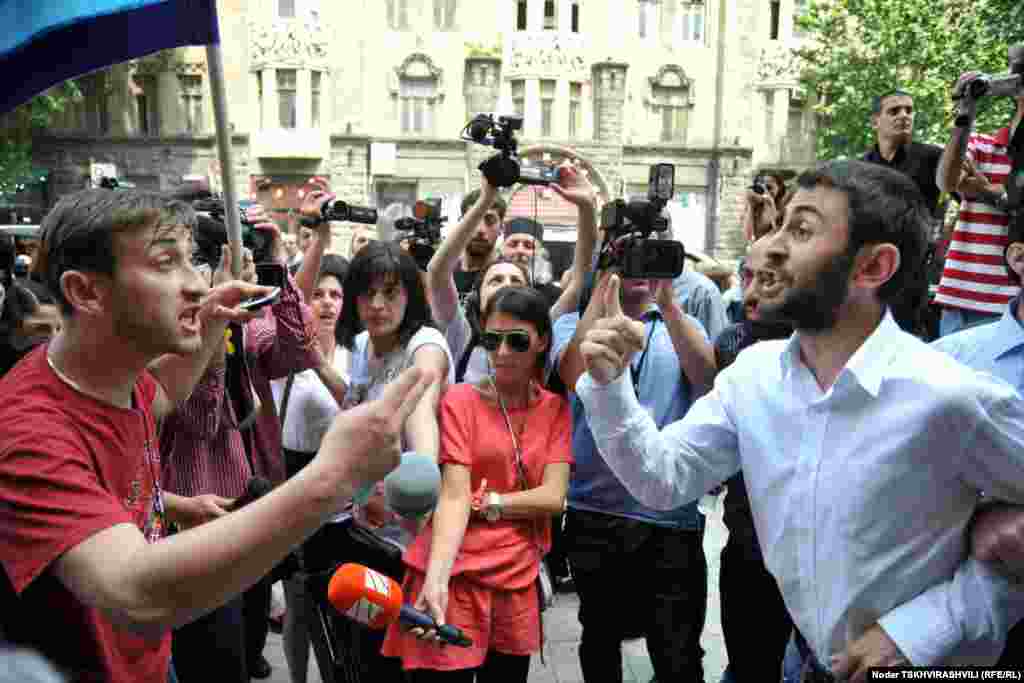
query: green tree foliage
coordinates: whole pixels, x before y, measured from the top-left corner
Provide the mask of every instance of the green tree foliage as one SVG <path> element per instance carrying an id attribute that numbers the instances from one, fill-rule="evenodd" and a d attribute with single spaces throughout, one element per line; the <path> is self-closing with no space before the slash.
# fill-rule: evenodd
<path id="1" fill-rule="evenodd" d="M 81 99 L 81 94 L 74 81 L 68 81 L 35 97 L 31 100 L 5 115 L 0 123 L 0 197 L 10 196 L 18 184 L 26 181 L 31 172 L 32 139 L 34 135 L 50 126 L 54 115 L 63 111 L 71 103 Z"/>
<path id="2" fill-rule="evenodd" d="M 870 126 L 872 97 L 899 88 L 913 94 L 916 112 L 915 140 L 944 145 L 953 116 L 950 88 L 960 74 L 971 69 L 996 74 L 1007 72 L 1007 45 L 1024 42 L 1024 4 L 1019 0 L 814 0 L 808 13 L 798 21 L 812 39 L 798 54 L 802 59 L 801 85 L 810 93 L 816 93 L 818 118 L 817 149 L 820 159 L 859 155 L 874 143 L 874 132 Z M 992 131 L 1007 124 L 1014 104 L 1005 98 L 984 101 L 979 108 L 978 131 Z"/>

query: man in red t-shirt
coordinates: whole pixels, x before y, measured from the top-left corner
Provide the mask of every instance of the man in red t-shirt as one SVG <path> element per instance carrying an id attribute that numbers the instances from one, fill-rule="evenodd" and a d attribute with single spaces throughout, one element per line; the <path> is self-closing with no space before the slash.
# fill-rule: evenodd
<path id="1" fill-rule="evenodd" d="M 268 288 L 236 281 L 209 289 L 191 262 L 193 213 L 189 206 L 151 192 L 88 190 L 63 198 L 42 223 L 42 248 L 36 270 L 60 304 L 64 328 L 48 345 L 35 350 L 0 380 L 0 610 L 0 624 L 7 639 L 39 650 L 76 681 L 165 682 L 168 671 L 170 630 L 208 612 L 249 587 L 346 503 L 356 488 L 380 479 L 399 462 L 399 429 L 431 379 L 412 369 L 389 387 L 381 400 L 349 411 L 337 419 L 313 462 L 295 477 L 238 513 L 225 514 L 230 501 L 213 496 L 183 498 L 161 491 L 156 424 L 192 391 L 231 320 L 242 321 L 254 316 L 238 306 L 245 298 L 267 294 Z M 174 522 L 187 530 L 164 539 L 166 523 Z"/>

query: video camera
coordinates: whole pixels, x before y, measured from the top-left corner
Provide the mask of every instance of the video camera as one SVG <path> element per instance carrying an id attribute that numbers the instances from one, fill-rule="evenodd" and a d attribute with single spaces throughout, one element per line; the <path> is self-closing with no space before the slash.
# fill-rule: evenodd
<path id="1" fill-rule="evenodd" d="M 973 128 L 977 113 L 978 100 L 987 97 L 1024 97 L 1024 45 L 1017 45 L 1009 48 L 1009 74 L 998 75 L 979 74 L 953 93 L 953 100 L 957 103 L 955 123 L 956 127 L 969 130 Z M 1007 212 L 1016 213 L 1024 204 L 1024 156 L 1021 152 L 1022 145 L 1016 134 L 1010 144 L 1009 153 L 1011 157 L 1012 166 L 1005 188 L 1005 197 L 994 198 L 995 203 Z M 966 153 L 967 135 L 962 135 L 960 154 Z"/>
<path id="2" fill-rule="evenodd" d="M 523 127 L 523 117 L 519 115 L 497 115 L 482 113 L 474 117 L 463 130 L 461 136 L 462 140 L 496 148 L 500 152 L 481 163 L 479 169 L 490 183 L 496 187 L 510 187 L 517 183 L 532 185 L 550 185 L 559 181 L 560 175 L 557 167 L 549 166 L 523 166 L 517 155 L 517 140 L 513 133 Z"/>
<path id="3" fill-rule="evenodd" d="M 649 239 L 652 233 L 666 231 L 669 227 L 668 219 L 662 216 L 662 211 L 674 193 L 674 164 L 655 164 L 650 167 L 647 199 L 627 201 L 618 198 L 602 207 L 600 228 L 605 231 L 598 262 L 598 269 L 618 268 L 623 278 L 634 278 L 674 279 L 683 273 L 685 250 L 682 244 L 676 240 Z"/>
<path id="4" fill-rule="evenodd" d="M 251 200 L 240 200 L 238 203 L 240 218 L 243 246 L 249 249 L 252 253 L 254 263 L 264 263 L 272 260 L 272 235 L 267 232 L 255 229 L 254 224 L 248 217 L 246 210 L 257 203 Z M 204 215 L 221 223 L 225 223 L 225 209 L 223 200 L 218 197 L 193 200 L 192 205 L 197 214 Z M 215 265 L 219 258 L 219 253 L 208 255 L 212 258 L 211 265 Z"/>
<path id="5" fill-rule="evenodd" d="M 414 207 L 414 216 L 397 219 L 394 224 L 395 235 L 394 240 L 400 242 L 408 240 L 408 250 L 421 270 L 426 271 L 428 265 L 442 239 L 441 226 L 447 219 L 441 216 L 441 199 L 431 201 L 417 201 Z"/>
<path id="6" fill-rule="evenodd" d="M 341 200 L 333 200 L 324 203 L 321 209 L 323 220 L 330 221 L 344 221 L 374 225 L 378 222 L 378 213 L 376 209 L 367 207 L 363 207 L 349 204 Z"/>

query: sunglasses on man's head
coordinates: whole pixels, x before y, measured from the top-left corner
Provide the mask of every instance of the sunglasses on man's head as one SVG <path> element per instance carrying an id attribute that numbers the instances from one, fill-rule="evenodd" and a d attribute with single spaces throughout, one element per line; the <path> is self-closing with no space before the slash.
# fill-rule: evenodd
<path id="1" fill-rule="evenodd" d="M 503 340 L 507 342 L 509 349 L 514 352 L 521 353 L 529 350 L 531 341 L 528 333 L 523 331 L 511 331 L 505 332 L 487 331 L 482 334 L 481 344 L 485 350 L 490 352 L 497 351 L 500 347 Z"/>

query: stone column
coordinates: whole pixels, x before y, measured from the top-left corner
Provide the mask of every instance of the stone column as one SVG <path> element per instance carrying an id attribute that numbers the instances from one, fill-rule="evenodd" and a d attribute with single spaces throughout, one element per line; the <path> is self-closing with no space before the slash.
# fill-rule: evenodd
<path id="1" fill-rule="evenodd" d="M 185 124 L 183 113 L 183 105 L 181 97 L 181 85 L 176 71 L 164 71 L 156 74 L 161 127 L 161 135 L 179 135 L 184 132 Z"/>
<path id="2" fill-rule="evenodd" d="M 556 10 L 558 33 L 571 34 L 571 22 L 572 0 L 556 0 Z"/>
<path id="3" fill-rule="evenodd" d="M 554 107 L 553 105 L 552 137 L 559 140 L 568 139 L 569 133 L 570 89 L 570 83 L 567 78 L 563 77 L 556 81 Z"/>
<path id="4" fill-rule="evenodd" d="M 527 0 L 527 30 L 531 32 L 543 31 L 544 13 L 544 8 L 545 0 Z"/>
<path id="5" fill-rule="evenodd" d="M 784 149 L 783 140 L 788 136 L 788 127 L 790 96 L 790 92 L 788 88 L 776 88 L 774 98 L 773 123 L 773 148 L 780 158 L 783 153 Z"/>
<path id="6" fill-rule="evenodd" d="M 296 129 L 310 129 L 312 126 L 312 106 L 311 83 L 312 79 L 310 68 L 296 69 Z"/>
<path id="7" fill-rule="evenodd" d="M 625 82 L 628 65 L 623 63 L 604 62 L 593 65 L 593 76 L 596 112 L 595 121 L 595 139 L 601 142 L 618 144 L 622 143 L 624 126 Z"/>
<path id="8" fill-rule="evenodd" d="M 534 138 L 539 137 L 541 130 L 540 85 L 539 79 L 535 78 L 526 78 L 525 83 L 524 122 L 524 129 L 525 137 Z"/>
<path id="9" fill-rule="evenodd" d="M 278 108 L 276 84 L 276 70 L 272 68 L 263 68 L 262 73 L 263 99 L 261 106 L 263 110 L 263 129 L 267 130 L 279 128 L 280 124 L 278 113 Z"/>

